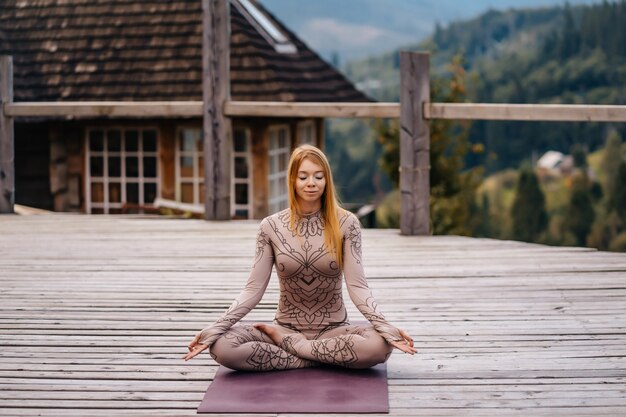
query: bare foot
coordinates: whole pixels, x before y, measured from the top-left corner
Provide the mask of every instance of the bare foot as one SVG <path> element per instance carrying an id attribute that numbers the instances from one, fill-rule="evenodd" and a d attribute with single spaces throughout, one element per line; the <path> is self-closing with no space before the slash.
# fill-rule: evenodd
<path id="1" fill-rule="evenodd" d="M 256 323 L 252 326 L 261 331 L 271 338 L 274 343 L 278 346 L 281 344 L 285 336 L 298 334 L 296 332 L 290 331 L 279 326 L 275 325 L 268 324 L 262 323 Z"/>

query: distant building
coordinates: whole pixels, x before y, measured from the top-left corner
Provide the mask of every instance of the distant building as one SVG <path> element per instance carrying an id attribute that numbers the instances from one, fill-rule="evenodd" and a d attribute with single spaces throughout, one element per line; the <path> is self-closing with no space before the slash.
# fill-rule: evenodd
<path id="1" fill-rule="evenodd" d="M 82 0 L 5 0 L 0 3 L 0 54 L 14 56 L 14 101 L 202 101 L 202 9 L 200 0 L 111 0 L 107 2 L 86 2 Z M 45 209 L 91 213 L 141 212 L 157 198 L 201 206 L 204 198 L 203 180 L 202 122 L 200 118 L 55 119 L 51 118 L 16 119 L 15 129 L 16 202 Z M 364 102 L 371 101 L 330 65 L 324 61 L 258 3 L 251 0 L 231 0 L 231 99 L 244 101 L 340 102 Z M 242 117 L 233 119 L 231 205 L 233 218 L 260 218 L 287 206 L 287 192 L 285 182 L 287 163 L 292 149 L 299 144 L 309 143 L 324 147 L 323 118 L 264 118 Z"/>
<path id="2" fill-rule="evenodd" d="M 544 175 L 557 176 L 566 175 L 571 173 L 573 169 L 573 159 L 571 155 L 566 155 L 557 151 L 546 151 L 537 161 L 536 166 L 540 174 Z"/>

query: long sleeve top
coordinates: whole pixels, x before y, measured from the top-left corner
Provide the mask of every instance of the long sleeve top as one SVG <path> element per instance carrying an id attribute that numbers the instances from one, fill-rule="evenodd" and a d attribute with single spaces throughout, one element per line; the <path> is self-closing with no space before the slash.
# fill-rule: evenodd
<path id="1" fill-rule="evenodd" d="M 257 232 L 255 259 L 246 285 L 227 311 L 213 324 L 202 330 L 199 342 L 210 346 L 259 303 L 267 287 L 274 266 L 279 278 L 280 295 L 274 323 L 296 330 L 321 333 L 330 328 L 349 323 L 342 293 L 342 273 L 332 255 L 327 250 L 324 241 L 324 219 L 320 211 L 298 218 L 295 230 L 289 226 L 290 210 L 286 209 L 263 219 Z M 388 323 L 379 308 L 367 284 L 362 263 L 360 223 L 354 214 L 341 210 L 339 220 L 343 241 L 343 273 L 350 297 L 357 308 L 387 342 L 402 339 L 399 330 Z"/>

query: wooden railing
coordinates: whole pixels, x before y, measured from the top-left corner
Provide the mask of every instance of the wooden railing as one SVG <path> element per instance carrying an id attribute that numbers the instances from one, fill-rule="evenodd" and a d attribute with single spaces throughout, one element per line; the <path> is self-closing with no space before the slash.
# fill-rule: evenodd
<path id="1" fill-rule="evenodd" d="M 429 119 L 445 119 L 554 121 L 626 122 L 626 106 L 588 105 L 447 103 L 430 103 L 429 55 L 425 53 L 401 52 L 401 103 L 300 103 L 227 101 L 214 109 L 225 118 L 246 116 L 251 117 L 318 117 L 341 118 L 400 118 L 401 131 L 400 148 L 401 232 L 408 235 L 427 235 L 430 231 L 429 195 L 430 144 Z M 0 213 L 12 213 L 14 202 L 13 120 L 17 117 L 48 116 L 80 118 L 195 117 L 207 116 L 206 103 L 198 101 L 180 102 L 31 102 L 13 103 L 11 57 L 0 57 L 0 97 L 2 108 L 0 112 Z M 209 157 L 208 170 L 205 174 L 205 181 L 209 182 L 218 162 Z M 220 218 L 215 211 L 207 218 Z M 212 125 L 209 119 L 205 124 Z"/>
<path id="2" fill-rule="evenodd" d="M 486 120 L 551 121 L 626 122 L 626 106 L 606 105 L 519 104 L 451 103 L 436 103 L 424 102 L 423 107 L 423 119 Z M 202 117 L 202 101 L 175 101 L 173 102 L 35 102 L 5 103 L 4 114 L 8 117 L 24 117 L 28 116 L 88 118 L 95 117 L 126 118 L 147 117 Z M 229 117 L 314 117 L 337 118 L 400 118 L 400 103 L 325 103 L 321 102 L 299 103 L 230 101 L 225 104 L 224 114 Z"/>

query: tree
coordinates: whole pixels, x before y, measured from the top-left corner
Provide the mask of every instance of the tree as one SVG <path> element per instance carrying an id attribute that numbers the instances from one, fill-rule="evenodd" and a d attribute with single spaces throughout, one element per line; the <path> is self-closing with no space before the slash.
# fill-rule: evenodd
<path id="1" fill-rule="evenodd" d="M 590 231 L 595 218 L 595 212 L 593 206 L 587 178 L 584 174 L 574 178 L 573 182 L 572 191 L 566 214 L 566 228 L 574 235 L 579 246 L 585 246 L 587 236 Z"/>
<path id="2" fill-rule="evenodd" d="M 606 175 L 604 183 L 604 193 L 606 196 L 606 204 L 608 212 L 616 208 L 614 199 L 615 185 L 617 180 L 619 167 L 623 159 L 621 147 L 622 143 L 621 137 L 616 130 L 612 130 L 608 135 L 605 148 L 603 155 L 602 165 Z"/>
<path id="3" fill-rule="evenodd" d="M 579 144 L 573 145 L 571 150 L 572 156 L 574 162 L 574 166 L 583 170 L 586 170 L 588 165 L 587 160 L 587 153 L 583 146 Z"/>
<path id="4" fill-rule="evenodd" d="M 614 199 L 615 209 L 621 220 L 622 224 L 626 224 L 626 162 L 622 160 L 619 165 L 617 177 L 616 177 L 612 194 Z"/>
<path id="5" fill-rule="evenodd" d="M 513 222 L 513 235 L 515 239 L 530 242 L 537 241 L 539 236 L 546 228 L 548 220 L 545 204 L 545 197 L 539 185 L 539 181 L 531 167 L 526 167 L 521 170 L 518 183 L 514 202 L 511 211 Z"/>

